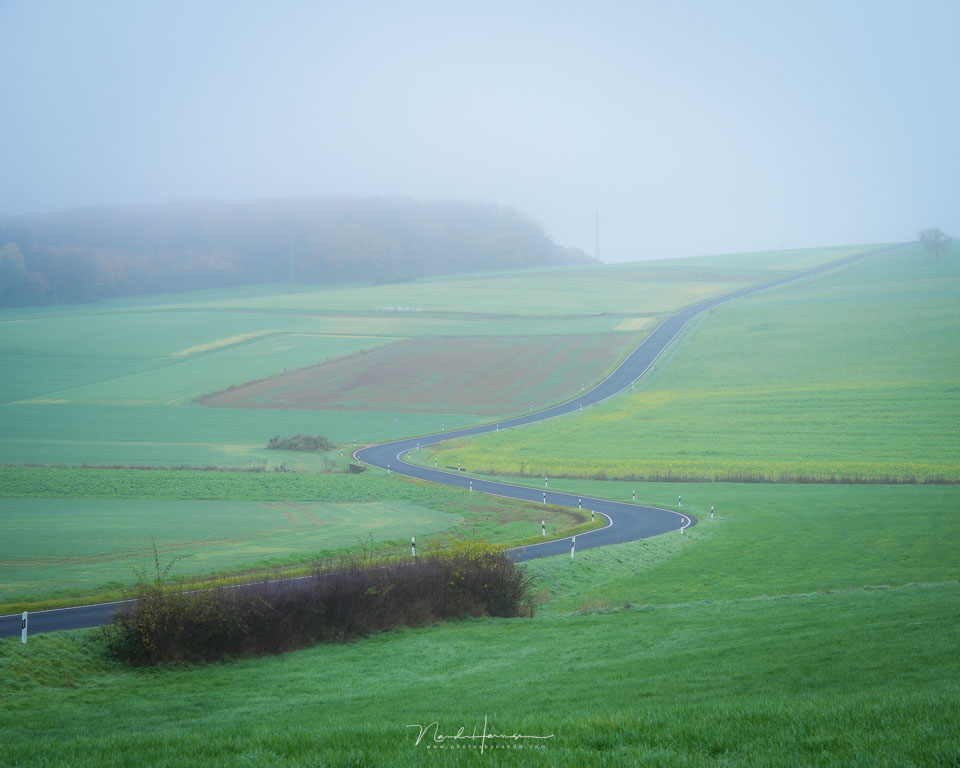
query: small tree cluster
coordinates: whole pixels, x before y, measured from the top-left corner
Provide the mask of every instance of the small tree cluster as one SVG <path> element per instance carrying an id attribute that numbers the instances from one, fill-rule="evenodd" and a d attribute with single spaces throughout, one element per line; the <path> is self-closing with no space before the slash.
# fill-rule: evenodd
<path id="1" fill-rule="evenodd" d="M 267 448 L 271 449 L 282 450 L 308 452 L 323 452 L 332 450 L 336 447 L 328 439 L 321 435 L 306 435 L 298 434 L 294 436 L 281 438 L 280 436 L 273 437 L 269 442 Z"/>

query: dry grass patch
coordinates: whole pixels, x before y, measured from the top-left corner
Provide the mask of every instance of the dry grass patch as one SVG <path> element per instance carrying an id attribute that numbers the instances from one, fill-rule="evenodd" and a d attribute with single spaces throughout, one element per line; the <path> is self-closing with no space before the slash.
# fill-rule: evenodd
<path id="1" fill-rule="evenodd" d="M 202 404 L 215 407 L 365 410 L 395 410 L 404 412 L 465 413 L 488 415 L 512 414 L 527 410 L 529 405 L 563 401 L 602 377 L 625 350 L 633 347 L 638 339 L 631 335 L 567 335 L 549 336 L 493 337 L 449 337 L 414 339 L 393 343 L 370 351 L 233 388 L 205 397 Z"/>

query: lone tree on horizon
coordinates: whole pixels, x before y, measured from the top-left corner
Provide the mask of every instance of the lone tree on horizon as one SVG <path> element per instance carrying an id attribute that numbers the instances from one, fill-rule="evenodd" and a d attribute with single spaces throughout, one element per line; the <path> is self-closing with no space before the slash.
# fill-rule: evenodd
<path id="1" fill-rule="evenodd" d="M 936 261 L 939 262 L 941 254 L 951 241 L 951 239 L 948 235 L 938 228 L 930 228 L 921 230 L 918 234 L 918 240 L 923 244 L 924 250 L 936 253 Z"/>

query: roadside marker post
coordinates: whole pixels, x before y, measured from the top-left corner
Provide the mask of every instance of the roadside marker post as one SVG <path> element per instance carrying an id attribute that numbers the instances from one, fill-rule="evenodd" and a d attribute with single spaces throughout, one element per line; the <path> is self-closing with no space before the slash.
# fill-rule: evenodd
<path id="1" fill-rule="evenodd" d="M 542 531 L 542 536 L 545 536 L 545 521 L 543 520 L 541 521 Z"/>
<path id="2" fill-rule="evenodd" d="M 342 459 L 343 455 L 343 450 L 341 446 L 340 451 L 340 456 Z"/>
<path id="3" fill-rule="evenodd" d="M 548 488 L 548 479 L 549 478 L 545 477 L 545 488 Z"/>
<path id="4" fill-rule="evenodd" d="M 575 537 L 574 535 L 571 539 L 571 555 L 570 553 L 571 558 L 574 558 L 575 552 Z"/>
<path id="5" fill-rule="evenodd" d="M 632 499 L 635 503 L 636 501 L 636 492 L 637 491 L 633 490 L 632 495 Z"/>
<path id="6" fill-rule="evenodd" d="M 682 507 L 682 496 L 680 495 L 678 495 L 678 507 Z"/>
<path id="7" fill-rule="evenodd" d="M 714 507 L 715 506 L 711 505 L 710 513 L 711 517 L 711 519 L 714 519 Z"/>
<path id="8" fill-rule="evenodd" d="M 21 641 L 24 645 L 27 643 L 28 631 L 28 614 L 26 611 L 22 613 L 21 622 Z"/>
<path id="9" fill-rule="evenodd" d="M 470 480 L 469 485 L 469 490 L 471 493 L 473 489 L 472 480 Z"/>
<path id="10" fill-rule="evenodd" d="M 412 556 L 415 561 L 416 558 L 416 544 L 415 537 L 411 537 L 411 542 Z"/>
<path id="11" fill-rule="evenodd" d="M 438 466 L 436 457 L 434 463 L 435 469 Z"/>
<path id="12" fill-rule="evenodd" d="M 591 510 L 591 521 L 594 522 L 595 522 L 595 512 Z"/>
<path id="13" fill-rule="evenodd" d="M 543 492 L 543 503 L 546 504 L 546 494 L 547 493 Z"/>
<path id="14" fill-rule="evenodd" d="M 390 474 L 391 470 L 390 465 L 388 462 L 387 469 L 387 473 Z"/>
<path id="15" fill-rule="evenodd" d="M 582 498 L 578 498 L 578 509 L 581 510 L 582 510 Z"/>

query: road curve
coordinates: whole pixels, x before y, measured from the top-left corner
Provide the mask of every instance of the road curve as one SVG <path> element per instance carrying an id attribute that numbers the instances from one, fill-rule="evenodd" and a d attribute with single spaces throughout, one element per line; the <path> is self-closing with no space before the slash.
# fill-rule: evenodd
<path id="1" fill-rule="evenodd" d="M 696 523 L 696 519 L 681 512 L 647 506 L 588 497 L 468 477 L 460 473 L 411 465 L 400 458 L 403 454 L 444 440 L 522 426 L 570 413 L 600 402 L 620 392 L 638 380 L 692 318 L 706 310 L 731 300 L 807 277 L 875 255 L 902 248 L 905 243 L 852 255 L 808 270 L 700 302 L 666 318 L 608 377 L 590 390 L 564 403 L 500 422 L 390 442 L 357 450 L 353 455 L 357 461 L 411 477 L 505 497 L 572 507 L 579 505 L 606 518 L 607 526 L 576 537 L 576 548 L 580 550 L 637 540 L 674 530 L 683 530 Z M 29 634 L 97 626 L 108 622 L 117 608 L 126 601 L 33 612 L 29 614 Z M 567 538 L 511 550 L 511 556 L 518 561 L 552 555 L 571 553 L 571 539 Z M 20 635 L 21 614 L 0 616 L 0 638 Z"/>
<path id="2" fill-rule="evenodd" d="M 511 498 L 571 507 L 580 506 L 608 517 L 607 527 L 576 536 L 577 550 L 637 540 L 696 524 L 696 519 L 680 512 L 628 503 L 611 501 L 468 477 L 456 470 L 450 471 L 412 465 L 401 458 L 404 454 L 441 441 L 518 427 L 572 413 L 610 398 L 636 382 L 653 364 L 657 358 L 695 316 L 717 305 L 767 289 L 805 278 L 867 257 L 904 247 L 900 244 L 853 255 L 759 285 L 745 288 L 694 304 L 668 317 L 605 379 L 591 389 L 561 404 L 499 422 L 418 437 L 401 439 L 357 450 L 353 455 L 357 461 L 414 478 Z M 568 538 L 510 551 L 515 560 L 521 560 L 570 552 L 571 542 Z"/>

